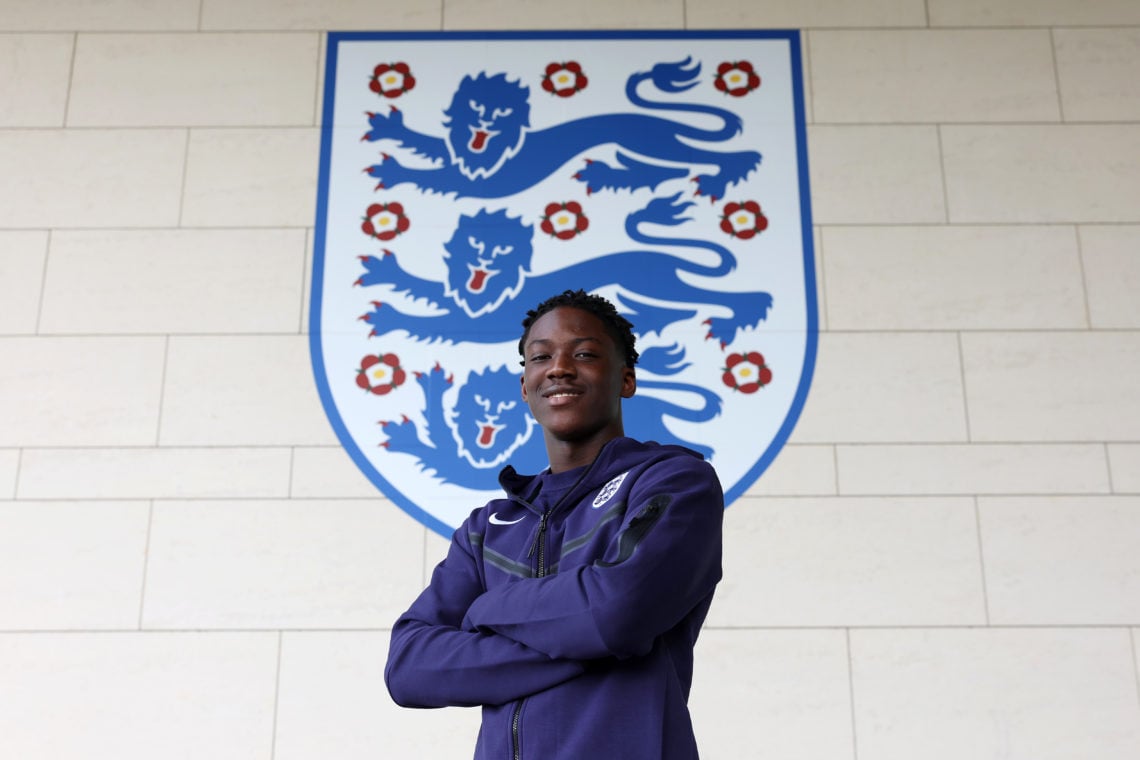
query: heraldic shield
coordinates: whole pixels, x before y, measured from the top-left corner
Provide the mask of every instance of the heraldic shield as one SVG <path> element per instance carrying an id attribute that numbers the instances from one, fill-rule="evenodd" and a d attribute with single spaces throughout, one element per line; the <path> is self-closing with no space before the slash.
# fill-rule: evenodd
<path id="1" fill-rule="evenodd" d="M 755 482 L 786 442 L 805 402 L 814 365 L 818 331 L 799 34 L 776 32 L 331 33 L 328 40 L 310 322 L 313 367 L 322 402 L 339 439 L 362 471 L 393 503 L 447 537 L 471 511 L 499 493 L 497 473 L 507 463 L 528 474 L 547 467 L 543 438 L 520 395 L 518 341 L 527 309 L 568 288 L 607 296 L 634 323 L 640 353 L 637 394 L 624 403 L 625 432 L 636 438 L 688 446 L 714 463 L 730 504 Z"/>

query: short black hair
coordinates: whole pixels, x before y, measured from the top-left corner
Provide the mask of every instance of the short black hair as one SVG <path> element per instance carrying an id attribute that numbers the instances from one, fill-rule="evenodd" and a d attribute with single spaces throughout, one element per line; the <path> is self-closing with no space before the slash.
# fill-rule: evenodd
<path id="1" fill-rule="evenodd" d="M 522 322 L 523 332 L 518 344 L 519 355 L 525 357 L 525 344 L 531 327 L 540 317 L 557 308 L 568 307 L 579 309 L 597 316 L 602 322 L 607 332 L 622 352 L 626 366 L 632 368 L 637 363 L 639 354 L 635 347 L 635 337 L 633 333 L 633 325 L 619 313 L 614 305 L 604 297 L 579 290 L 568 290 L 547 299 L 529 311 Z"/>

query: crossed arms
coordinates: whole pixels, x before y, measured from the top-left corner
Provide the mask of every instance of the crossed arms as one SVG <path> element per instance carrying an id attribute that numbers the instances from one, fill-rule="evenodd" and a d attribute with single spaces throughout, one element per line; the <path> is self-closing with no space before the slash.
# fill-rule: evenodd
<path id="1" fill-rule="evenodd" d="M 429 585 L 394 626 L 385 677 L 393 700 L 404 706 L 421 707 L 495 705 L 519 699 L 567 681 L 590 669 L 648 653 L 657 638 L 672 628 L 711 593 L 720 577 L 722 493 L 712 467 L 697 458 L 669 459 L 647 469 L 635 484 L 621 532 L 597 561 L 540 578 L 517 579 L 486 591 L 482 582 L 481 558 L 473 551 L 467 524 L 456 533 L 445 560 L 436 567 Z M 472 529 L 485 517 L 478 513 L 469 522 Z"/>

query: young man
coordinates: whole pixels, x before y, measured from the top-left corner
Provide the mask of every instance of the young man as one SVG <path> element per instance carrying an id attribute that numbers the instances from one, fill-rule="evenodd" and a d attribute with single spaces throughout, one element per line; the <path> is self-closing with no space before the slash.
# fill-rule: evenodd
<path id="1" fill-rule="evenodd" d="M 522 395 L 543 431 L 550 467 L 537 476 L 520 475 L 507 466 L 499 476 L 506 495 L 476 510 L 455 533 L 447 556 L 435 569 L 429 586 L 394 626 L 385 677 L 392 699 L 404 706 L 480 705 L 484 709 L 475 760 L 692 760 L 698 756 L 687 705 L 692 675 L 693 647 L 721 575 L 722 490 L 713 468 L 692 451 L 624 437 L 621 400 L 635 395 L 637 354 L 630 325 L 607 300 L 578 290 L 555 296 L 528 313 L 519 347 L 523 358 Z"/>

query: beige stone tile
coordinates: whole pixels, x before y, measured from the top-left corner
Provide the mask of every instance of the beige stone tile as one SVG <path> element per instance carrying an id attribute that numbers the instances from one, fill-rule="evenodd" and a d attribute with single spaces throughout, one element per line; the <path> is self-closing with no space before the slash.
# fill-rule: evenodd
<path id="1" fill-rule="evenodd" d="M 343 447 L 339 446 L 323 447 L 299 447 L 294 450 L 290 494 L 293 498 L 375 498 L 380 496 L 379 490 L 356 465 Z"/>
<path id="2" fill-rule="evenodd" d="M 980 522 L 991 623 L 1008 625 L 1115 625 L 1128 624 L 1140 619 L 1140 496 L 1059 496 L 1051 497 L 984 497 L 979 500 Z"/>
<path id="3" fill-rule="evenodd" d="M 100 0 L 96 3 L 89 0 L 53 0 L 47 3 L 40 0 L 4 0 L 3 28 L 15 31 L 109 31 L 141 30 L 152 31 L 193 30 L 197 28 L 200 0 Z"/>
<path id="4" fill-rule="evenodd" d="M 749 757 L 794 758 L 798 760 L 854 760 L 846 635 L 841 631 L 803 630 L 720 630 L 705 628 L 696 646 L 694 681 L 689 703 L 701 755 L 713 758 Z"/>
<path id="5" fill-rule="evenodd" d="M 808 133 L 813 221 L 817 224 L 907 224 L 944 222 L 946 217 L 937 129 L 932 126 L 831 126 L 810 126 Z"/>
<path id="6" fill-rule="evenodd" d="M 1041 333 L 968 333 L 961 335 L 971 440 L 980 441 L 1056 441 L 1061 442 L 1134 441 L 1140 438 L 1140 388 L 1134 380 L 1140 373 L 1140 332 Z"/>
<path id="7" fill-rule="evenodd" d="M 863 0 L 857 4 L 840 0 L 802 0 L 793 4 L 782 0 L 718 0 L 718 2 L 686 2 L 686 28 L 751 28 L 870 27 L 925 26 L 926 20 L 924 4 L 919 0 Z"/>
<path id="8" fill-rule="evenodd" d="M 41 333 L 101 333 L 132 334 L 179 333 L 296 332 L 300 309 L 305 236 L 303 230 L 233 230 L 160 230 L 66 231 L 53 234 L 47 270 L 40 324 Z"/>
<path id="9" fill-rule="evenodd" d="M 755 483 L 746 490 L 743 496 L 806 496 L 833 495 L 837 494 L 834 448 L 830 446 L 792 444 L 784 446 L 768 468 Z"/>
<path id="10" fill-rule="evenodd" d="M 1136 719 L 1136 683 L 1133 677 L 1126 629 L 977 629 L 973 630 L 859 630 L 851 632 L 854 715 L 858 757 L 879 760 L 930 760 L 1071 759 L 1126 760 L 1140 754 L 1140 723 Z"/>
<path id="11" fill-rule="evenodd" d="M 532 0 L 522 3 L 511 0 L 443 0 L 443 28 L 448 31 L 465 29 L 482 30 L 489 29 L 679 29 L 685 26 L 685 0 L 628 0 L 618 3 L 605 0 L 584 0 L 572 8 L 557 0 Z"/>
<path id="12" fill-rule="evenodd" d="M 966 423 L 957 340 L 952 334 L 886 333 L 831 333 L 820 335 L 818 359 L 809 394 L 795 433 L 795 443 L 950 442 L 966 440 Z"/>
<path id="13" fill-rule="evenodd" d="M 437 30 L 441 28 L 442 0 L 430 2 L 402 2 L 398 0 L 341 0 L 331 3 L 320 0 L 295 0 L 286 4 L 270 0 L 202 0 L 202 15 L 201 26 L 202 30 L 380 30 L 387 31 L 410 30 Z"/>
<path id="14" fill-rule="evenodd" d="M 0 630 L 134 629 L 138 623 L 146 547 L 149 506 L 146 502 L 10 502 L 0 502 L 0 599 Z"/>
<path id="15" fill-rule="evenodd" d="M 1140 290 L 1140 226 L 1088 226 L 1080 228 L 1079 235 L 1091 325 L 1095 328 L 1140 328 L 1140 299 L 1137 295 Z"/>
<path id="16" fill-rule="evenodd" d="M 837 227 L 824 229 L 829 325 L 834 330 L 945 330 L 1057 328 L 1085 328 L 1087 324 L 1077 237 L 1072 228 L 1043 227 L 957 226 L 915 227 Z"/>
<path id="17" fill-rule="evenodd" d="M 930 26 L 996 26 L 1127 25 L 1140 23 L 1140 8 L 1131 0 L 1086 0 L 1077 4 L 1066 0 L 1006 0 L 996 3 L 991 0 L 929 0 Z"/>
<path id="18" fill-rule="evenodd" d="M 318 39 L 316 33 L 274 33 L 256 34 L 195 33 L 159 35 L 125 34 L 79 35 L 68 112 L 69 126 L 307 126 L 313 123 L 313 95 L 316 85 Z"/>
<path id="19" fill-rule="evenodd" d="M 252 227 L 309 227 L 314 224 L 317 193 L 317 169 L 319 161 L 319 138 L 317 129 L 309 127 L 293 129 L 197 129 L 191 131 L 188 151 L 182 220 L 182 226 Z"/>
<path id="20" fill-rule="evenodd" d="M 1060 117 L 1053 63 L 1052 42 L 1048 30 L 878 30 L 874 31 L 817 31 L 811 33 L 814 115 L 817 122 L 914 123 L 1032 121 L 1058 121 Z"/>
<path id="21" fill-rule="evenodd" d="M 986 622 L 974 504 L 969 498 L 901 498 L 793 498 L 743 499 L 725 513 L 724 573 L 709 620 L 711 626 L 748 627 L 975 625 Z"/>
<path id="22" fill-rule="evenodd" d="M 1113 492 L 1118 493 L 1140 493 L 1140 444 L 1110 444 L 1107 448 L 1110 468 L 1112 475 Z"/>
<path id="23" fill-rule="evenodd" d="M 421 528 L 377 500 L 214 500 L 206 501 L 162 501 L 155 503 L 151 529 L 143 620 L 144 629 L 183 629 L 374 628 L 390 626 L 414 596 L 407 593 L 420 583 Z"/>
<path id="24" fill-rule="evenodd" d="M 214 760 L 246 760 L 271 757 L 274 719 L 273 715 L 279 636 L 269 633 L 70 633 L 66 634 L 12 634 L 0 636 L 0 726 L 0 755 L 11 758 L 83 758 L 87 760 L 117 760 L 151 758 L 210 758 Z"/>
<path id="25" fill-rule="evenodd" d="M 126 446 L 154 444 L 157 430 L 164 347 L 162 338 L 128 338 L 106 337 L 72 338 L 39 338 L 17 337 L 0 339 L 0 416 L 0 446 Z"/>
<path id="26" fill-rule="evenodd" d="M 164 393 L 160 444 L 166 446 L 223 445 L 230 446 L 331 445 L 337 442 L 322 408 L 313 380 L 307 340 L 301 336 L 257 336 L 199 337 L 184 336 L 171 338 Z"/>
<path id="27" fill-rule="evenodd" d="M 839 492 L 844 495 L 928 495 L 1106 493 L 1110 491 L 1108 467 L 1104 447 L 1098 444 L 970 444 L 934 445 L 874 445 L 837 447 Z"/>
<path id="28" fill-rule="evenodd" d="M 319 632 L 285 633 L 283 641 L 274 760 L 306 760 L 331 756 L 341 760 L 373 760 L 378 757 L 405 758 L 465 758 L 473 752 L 481 714 L 477 708 L 447 708 L 432 710 L 402 709 L 392 702 L 384 686 L 383 671 L 389 644 L 388 631 L 368 632 Z"/>
<path id="29" fill-rule="evenodd" d="M 63 125 L 74 37 L 69 34 L 0 34 L 0 60 L 5 62 L 0 68 L 0 91 L 5 95 L 0 101 L 0 127 L 58 127 Z"/>
<path id="30" fill-rule="evenodd" d="M 955 223 L 1126 222 L 1140 221 L 1140 206 L 1134 199 L 1140 196 L 1140 163 L 1133 158 L 1140 153 L 1140 124 L 1114 125 L 1025 125 L 981 126 L 950 125 L 941 128 L 950 221 Z"/>
<path id="31" fill-rule="evenodd" d="M 0 228 L 52 228 L 160 227 L 177 225 L 186 139 L 184 130 L 20 130 L 0 130 L 0 196 L 6 201 L 0 205 Z"/>
<path id="32" fill-rule="evenodd" d="M 16 449 L 0 449 L 0 500 L 12 499 L 15 495 L 21 452 Z"/>
<path id="33" fill-rule="evenodd" d="M 33 334 L 36 328 L 48 241 L 48 233 L 35 231 L 0 231 L 0 305 L 0 334 Z"/>
<path id="34" fill-rule="evenodd" d="M 257 448 L 72 448 L 26 449 L 22 456 L 18 497 L 24 499 L 64 499 L 243 498 L 287 496 L 291 458 L 289 448 Z"/>
<path id="35" fill-rule="evenodd" d="M 1057 70 L 1065 119 L 1069 121 L 1140 121 L 1140 39 L 1140 28 L 1122 29 L 1058 29 L 1053 32 L 1056 48 Z"/>

